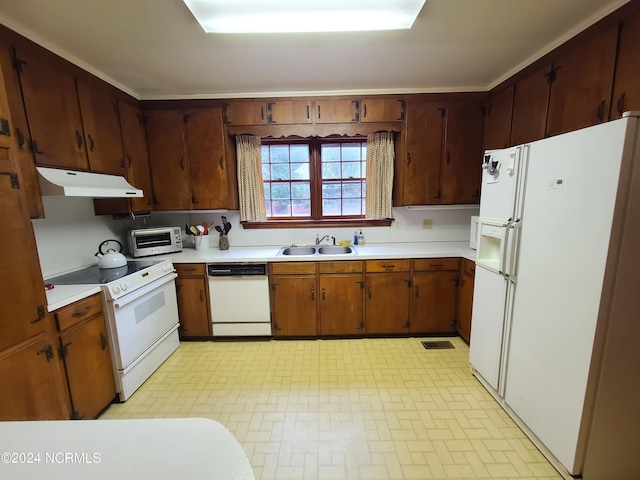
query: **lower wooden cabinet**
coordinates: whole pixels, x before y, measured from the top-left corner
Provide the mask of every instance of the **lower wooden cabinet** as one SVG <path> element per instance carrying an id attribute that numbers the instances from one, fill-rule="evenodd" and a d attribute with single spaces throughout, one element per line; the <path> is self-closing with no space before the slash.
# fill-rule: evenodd
<path id="1" fill-rule="evenodd" d="M 325 336 L 363 335 L 365 325 L 362 299 L 363 291 L 362 286 L 363 282 L 362 273 L 337 273 L 333 274 L 320 274 L 319 283 L 320 301 L 320 335 Z"/>
<path id="2" fill-rule="evenodd" d="M 459 259 L 455 258 L 415 259 L 414 266 L 413 283 L 411 305 L 411 333 L 450 334 L 456 332 L 456 307 Z"/>
<path id="3" fill-rule="evenodd" d="M 179 276 L 176 280 L 177 299 L 180 325 L 179 330 L 180 339 L 185 340 L 195 338 L 210 337 L 212 333 L 212 327 L 209 304 L 209 297 L 208 280 L 205 264 L 173 264 Z"/>
<path id="4" fill-rule="evenodd" d="M 409 332 L 410 321 L 409 316 L 409 308 L 411 281 L 410 271 L 411 265 L 411 260 L 400 260 L 378 261 L 366 261 L 365 304 L 365 333 L 374 335 L 387 334 L 405 334 Z"/>
<path id="5" fill-rule="evenodd" d="M 458 301 L 458 335 L 468 343 L 470 342 L 473 297 L 475 272 L 475 263 L 466 259 L 461 259 L 460 276 L 461 278 L 460 283 Z"/>
<path id="6" fill-rule="evenodd" d="M 116 396 L 112 364 L 102 305 L 102 299 L 99 293 L 56 311 L 55 315 L 59 333 L 59 343 L 56 354 L 63 360 L 67 377 L 72 409 L 71 419 L 94 419 Z"/>
<path id="7" fill-rule="evenodd" d="M 317 293 L 316 266 L 315 262 L 285 262 L 270 265 L 270 294 L 272 326 L 272 335 L 277 338 L 296 337 L 316 337 L 318 332 L 317 319 Z"/>

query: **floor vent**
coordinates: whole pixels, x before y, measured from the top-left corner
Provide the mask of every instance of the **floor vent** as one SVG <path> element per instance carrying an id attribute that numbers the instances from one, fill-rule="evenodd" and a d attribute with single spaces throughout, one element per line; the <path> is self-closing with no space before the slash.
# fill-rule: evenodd
<path id="1" fill-rule="evenodd" d="M 429 350 L 436 349 L 453 349 L 455 348 L 453 344 L 449 341 L 424 341 L 422 342 L 421 342 L 425 349 Z"/>

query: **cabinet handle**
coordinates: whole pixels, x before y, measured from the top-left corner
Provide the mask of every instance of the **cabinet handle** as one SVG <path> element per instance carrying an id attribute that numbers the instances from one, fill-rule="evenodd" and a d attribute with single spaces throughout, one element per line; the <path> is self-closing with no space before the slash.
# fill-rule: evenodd
<path id="1" fill-rule="evenodd" d="M 367 106 L 365 102 L 363 106 L 364 111 L 363 114 L 363 118 L 366 118 L 367 114 Z"/>
<path id="2" fill-rule="evenodd" d="M 315 300 L 315 290 L 313 287 L 311 290 L 311 299 L 312 301 Z"/>
<path id="3" fill-rule="evenodd" d="M 308 104 L 306 107 L 306 114 L 308 120 L 310 117 L 310 108 Z"/>
<path id="4" fill-rule="evenodd" d="M 281 329 L 277 323 L 278 322 L 274 322 L 273 325 L 273 329 L 277 331 L 280 331 Z"/>
<path id="5" fill-rule="evenodd" d="M 203 290 L 200 290 L 199 297 L 202 304 L 204 301 L 204 294 Z"/>
<path id="6" fill-rule="evenodd" d="M 355 283 L 359 284 L 361 288 L 364 288 L 365 282 L 363 281 L 356 281 Z"/>
<path id="7" fill-rule="evenodd" d="M 412 287 L 412 281 L 410 280 L 404 280 L 406 284 L 407 282 L 407 287 L 410 288 Z"/>
<path id="8" fill-rule="evenodd" d="M 598 119 L 599 117 L 600 121 L 604 121 L 604 115 L 605 103 L 607 103 L 603 100 L 598 107 L 597 113 Z"/>
<path id="9" fill-rule="evenodd" d="M 127 167 L 126 166 L 125 161 L 123 157 L 121 157 L 120 163 L 120 167 L 123 168 Z"/>
<path id="10" fill-rule="evenodd" d="M 450 164 L 451 162 L 451 156 L 450 152 L 447 152 L 446 157 L 447 155 L 446 164 Z"/>
<path id="11" fill-rule="evenodd" d="M 369 287 L 368 290 L 368 298 L 371 299 L 372 297 L 372 287 Z"/>
<path id="12" fill-rule="evenodd" d="M 408 166 L 411 162 L 411 154 L 409 151 L 407 154 L 407 159 L 406 163 Z"/>
<path id="13" fill-rule="evenodd" d="M 415 289 L 416 293 L 416 298 L 420 297 L 419 296 L 419 286 L 416 285 Z"/>
<path id="14" fill-rule="evenodd" d="M 319 105 L 317 106 L 318 114 L 318 119 L 322 118 L 321 117 L 321 106 Z"/>
<path id="15" fill-rule="evenodd" d="M 322 292 L 322 300 L 325 300 L 325 290 L 323 287 Z"/>
<path id="16" fill-rule="evenodd" d="M 440 199 L 441 195 L 441 191 L 439 190 L 438 189 L 437 193 L 434 198 L 436 199 Z"/>
<path id="17" fill-rule="evenodd" d="M 404 326 L 404 328 L 408 328 L 406 329 L 410 328 L 410 320 L 407 320 L 407 321 Z"/>
<path id="18" fill-rule="evenodd" d="M 75 312 L 72 315 L 72 317 L 76 318 L 84 316 L 91 311 L 92 307 L 86 307 L 85 309 Z"/>
<path id="19" fill-rule="evenodd" d="M 261 120 L 264 120 L 264 108 L 265 107 L 261 106 Z"/>
<path id="20" fill-rule="evenodd" d="M 382 265 L 382 268 L 387 269 L 395 268 L 395 264 L 390 264 L 392 265 Z"/>
<path id="21" fill-rule="evenodd" d="M 127 159 L 127 164 L 129 168 L 131 168 L 132 162 L 131 158 L 129 154 L 126 155 Z"/>
<path id="22" fill-rule="evenodd" d="M 196 197 L 193 194 L 192 196 L 192 202 L 193 204 L 197 204 L 200 202 L 198 202 Z"/>
<path id="23" fill-rule="evenodd" d="M 105 335 L 101 332 L 100 333 L 101 347 L 103 351 L 106 349 L 107 344 L 107 340 Z"/>
<path id="24" fill-rule="evenodd" d="M 24 135 L 19 128 L 16 128 L 16 134 L 18 143 L 18 147 L 22 150 L 24 148 L 25 142 Z"/>
<path id="25" fill-rule="evenodd" d="M 617 102 L 617 103 L 616 107 L 619 114 L 622 115 L 624 111 L 625 98 L 626 94 L 624 93 L 622 93 Z"/>
<path id="26" fill-rule="evenodd" d="M 219 160 L 219 165 L 221 170 L 224 170 L 223 157 L 221 156 Z"/>
<path id="27" fill-rule="evenodd" d="M 365 325 L 365 323 L 366 322 L 362 321 L 359 323 L 359 327 L 357 328 L 361 329 L 364 329 Z"/>
<path id="28" fill-rule="evenodd" d="M 93 139 L 91 135 L 89 134 L 88 133 L 89 145 L 90 151 L 93 152 L 95 144 Z"/>
<path id="29" fill-rule="evenodd" d="M 478 198 L 480 194 L 480 190 L 478 189 L 477 188 L 475 192 L 472 196 L 472 198 Z"/>
<path id="30" fill-rule="evenodd" d="M 430 267 L 437 269 L 441 269 L 443 266 L 443 264 L 430 264 Z"/>
<path id="31" fill-rule="evenodd" d="M 193 272 L 197 269 L 193 267 L 189 267 L 191 268 L 184 268 L 182 269 L 186 272 Z"/>
<path id="32" fill-rule="evenodd" d="M 75 133 L 76 134 L 77 148 L 79 148 L 82 146 L 83 142 L 83 138 L 79 131 L 76 130 Z"/>
<path id="33" fill-rule="evenodd" d="M 181 170 L 185 171 L 184 170 L 184 158 L 181 158 L 180 161 L 180 166 Z"/>

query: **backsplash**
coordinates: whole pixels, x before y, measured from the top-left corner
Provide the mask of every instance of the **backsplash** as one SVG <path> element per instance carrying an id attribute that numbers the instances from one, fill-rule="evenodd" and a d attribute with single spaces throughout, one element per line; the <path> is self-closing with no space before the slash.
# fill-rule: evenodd
<path id="1" fill-rule="evenodd" d="M 335 237 L 336 241 L 352 239 L 356 227 L 330 228 L 272 229 L 244 229 L 239 225 L 239 211 L 215 212 L 153 212 L 149 218 L 132 220 L 115 220 L 110 216 L 95 216 L 91 198 L 43 197 L 46 218 L 32 221 L 35 234 L 43 277 L 46 278 L 96 263 L 95 254 L 101 241 L 114 238 L 123 242 L 126 254 L 125 232 L 128 228 L 149 226 L 176 225 L 181 227 L 184 235 L 185 225 L 198 224 L 205 222 L 221 225 L 221 216 L 225 215 L 232 226 L 229 236 L 230 247 L 302 245 L 314 243 L 317 233 L 320 237 L 327 235 Z M 478 207 L 462 209 L 428 210 L 409 210 L 403 207 L 393 208 L 395 222 L 389 227 L 370 227 L 362 229 L 366 243 L 424 242 L 439 241 L 469 241 L 470 217 L 478 214 Z M 432 219 L 433 229 L 423 229 L 423 219 Z M 193 244 L 191 238 L 183 235 L 185 248 L 190 248 Z M 211 241 L 212 248 L 217 250 L 217 241 Z"/>

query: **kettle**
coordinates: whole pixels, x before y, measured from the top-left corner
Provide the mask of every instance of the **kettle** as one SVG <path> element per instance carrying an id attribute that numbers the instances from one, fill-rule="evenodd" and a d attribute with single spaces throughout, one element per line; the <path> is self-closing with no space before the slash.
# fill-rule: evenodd
<path id="1" fill-rule="evenodd" d="M 99 268 L 115 268 L 127 265 L 127 259 L 122 253 L 122 244 L 118 240 L 112 239 L 103 241 L 99 246 L 99 250 L 95 255 L 99 258 L 98 265 Z M 108 248 L 105 253 L 102 249 L 107 246 L 111 242 L 115 242 L 118 246 L 118 251 L 112 248 Z"/>

